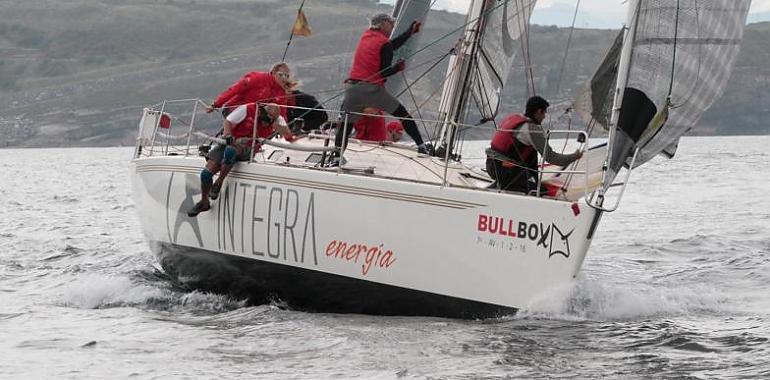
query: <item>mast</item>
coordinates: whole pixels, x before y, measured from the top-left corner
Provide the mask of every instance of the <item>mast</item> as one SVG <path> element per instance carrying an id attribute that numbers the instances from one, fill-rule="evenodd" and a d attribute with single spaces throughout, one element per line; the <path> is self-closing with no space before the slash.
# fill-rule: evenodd
<path id="1" fill-rule="evenodd" d="M 441 146 L 446 149 L 444 155 L 447 159 L 451 157 L 455 140 L 456 124 L 464 122 L 464 111 L 467 100 L 469 83 L 474 65 L 474 58 L 477 51 L 484 20 L 482 16 L 487 0 L 471 0 L 466 21 L 467 25 L 462 39 L 458 42 L 456 54 L 450 57 L 448 67 L 443 84 L 442 95 L 439 107 L 439 114 L 438 119 L 443 121 Z M 477 21 L 468 23 L 468 21 L 473 19 Z"/>

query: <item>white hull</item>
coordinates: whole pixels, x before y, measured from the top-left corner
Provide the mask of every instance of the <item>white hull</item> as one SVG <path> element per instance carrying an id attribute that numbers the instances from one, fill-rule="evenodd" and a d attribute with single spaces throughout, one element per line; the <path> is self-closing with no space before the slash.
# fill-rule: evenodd
<path id="1" fill-rule="evenodd" d="M 211 210 L 191 219 L 185 213 L 200 197 L 199 173 L 205 161 L 201 157 L 153 156 L 134 159 L 132 167 L 133 192 L 145 234 L 154 245 L 200 250 L 256 262 L 277 264 L 286 268 L 303 268 L 316 273 L 335 275 L 354 280 L 515 309 L 527 306 L 538 294 L 568 282 L 578 273 L 590 243 L 588 236 L 596 211 L 584 204 L 469 188 L 440 185 L 276 164 L 271 162 L 239 163 L 229 175 L 219 199 L 213 202 Z"/>

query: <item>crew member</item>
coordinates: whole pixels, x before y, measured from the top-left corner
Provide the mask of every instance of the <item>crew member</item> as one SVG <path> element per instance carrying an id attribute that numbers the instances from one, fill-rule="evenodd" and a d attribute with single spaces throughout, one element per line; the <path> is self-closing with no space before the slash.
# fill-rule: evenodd
<path id="1" fill-rule="evenodd" d="M 285 63 L 281 62 L 273 65 L 270 72 L 253 71 L 247 73 L 230 87 L 219 95 L 213 103 L 207 107 L 207 114 L 218 108 L 223 109 L 223 113 L 227 114 L 237 107 L 241 105 L 253 103 L 274 103 L 280 105 L 287 105 L 288 99 L 288 91 L 297 83 L 291 76 L 291 72 L 289 66 Z M 286 111 L 283 107 L 280 114 L 286 118 Z"/>
<path id="2" fill-rule="evenodd" d="M 356 133 L 355 137 L 360 140 L 378 142 L 387 140 L 386 126 L 384 118 L 384 112 L 378 110 L 376 113 L 360 117 L 354 126 Z"/>
<path id="3" fill-rule="evenodd" d="M 386 125 L 387 140 L 391 142 L 396 142 L 400 141 L 403 136 L 404 132 L 404 128 L 402 123 L 398 120 L 393 120 Z"/>
<path id="4" fill-rule="evenodd" d="M 188 216 L 195 217 L 200 213 L 210 209 L 209 197 L 213 200 L 217 199 L 225 179 L 229 172 L 237 161 L 249 161 L 252 156 L 252 145 L 258 152 L 259 144 L 253 141 L 254 130 L 256 126 L 256 136 L 260 138 L 268 138 L 275 132 L 281 134 L 286 141 L 292 142 L 294 138 L 280 112 L 279 106 L 275 104 L 268 104 L 263 107 L 253 103 L 241 105 L 228 114 L 224 123 L 223 137 L 225 145 L 218 144 L 207 154 L 207 164 L 200 174 L 202 199 L 188 212 Z M 214 183 L 213 178 L 219 172 L 219 176 Z M 259 118 L 255 124 L 255 117 Z"/>
<path id="5" fill-rule="evenodd" d="M 299 90 L 292 90 L 288 100 L 289 106 L 295 106 L 301 108 L 289 108 L 287 112 L 288 116 L 287 121 L 294 132 L 308 132 L 320 129 L 322 124 L 328 121 L 328 115 L 326 111 L 317 99 L 313 96 Z"/>
<path id="6" fill-rule="evenodd" d="M 546 141 L 541 123 L 545 118 L 549 103 L 541 97 L 535 96 L 527 100 L 525 114 L 512 114 L 503 119 L 499 128 L 492 137 L 490 148 L 486 148 L 486 168 L 490 177 L 496 181 L 493 186 L 501 190 L 516 191 L 527 193 L 537 189 L 538 173 L 538 153 L 544 156 L 549 163 L 564 167 L 582 156 L 582 152 L 578 151 L 571 154 L 560 154 L 553 151 Z"/>
<path id="7" fill-rule="evenodd" d="M 387 77 L 406 69 L 403 59 L 392 64 L 394 50 L 399 48 L 415 33 L 419 32 L 421 24 L 415 20 L 407 31 L 393 39 L 389 39 L 396 20 L 386 14 L 376 14 L 370 21 L 370 27 L 362 35 L 355 51 L 349 77 L 346 81 L 346 87 L 342 107 L 342 112 L 355 112 L 348 114 L 348 126 L 352 126 L 360 117 L 357 113 L 362 113 L 367 108 L 376 108 L 400 118 L 404 118 L 404 129 L 417 145 L 419 153 L 431 154 L 433 149 L 430 145 L 425 144 L 416 125 L 411 116 L 400 102 L 385 89 L 384 85 Z M 351 132 L 353 128 L 341 126 L 337 128 L 335 146 L 344 150 L 348 137 L 343 131 Z"/>

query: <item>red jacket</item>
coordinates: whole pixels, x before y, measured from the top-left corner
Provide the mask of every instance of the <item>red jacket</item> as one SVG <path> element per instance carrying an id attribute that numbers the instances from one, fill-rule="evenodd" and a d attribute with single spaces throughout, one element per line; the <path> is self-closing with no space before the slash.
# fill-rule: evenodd
<path id="1" fill-rule="evenodd" d="M 369 29 L 362 35 L 355 51 L 352 65 L 348 79 L 363 81 L 379 85 L 384 85 L 385 81 L 384 77 L 380 74 L 381 66 L 381 50 L 384 44 L 389 43 L 389 38 L 381 30 Z"/>
<path id="2" fill-rule="evenodd" d="M 253 71 L 246 74 L 229 88 L 219 95 L 212 105 L 217 108 L 225 106 L 232 107 L 249 103 L 259 102 L 262 103 L 276 103 L 280 105 L 287 105 L 287 93 L 283 88 L 271 74 L 265 72 Z M 281 113 L 285 118 L 286 114 L 286 109 L 281 106 Z"/>
<path id="3" fill-rule="evenodd" d="M 381 116 L 384 115 L 381 111 L 377 116 L 363 116 L 355 123 L 354 127 L 356 131 L 356 138 L 360 140 L 370 141 L 374 141 L 378 142 L 387 140 L 385 119 Z"/>

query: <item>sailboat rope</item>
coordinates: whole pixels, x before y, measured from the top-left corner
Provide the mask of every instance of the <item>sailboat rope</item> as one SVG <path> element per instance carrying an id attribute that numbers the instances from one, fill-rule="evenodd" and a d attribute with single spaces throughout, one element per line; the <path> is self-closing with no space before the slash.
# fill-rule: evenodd
<path id="1" fill-rule="evenodd" d="M 467 19 L 466 22 L 453 29 L 436 39 L 422 47 L 402 57 L 404 60 L 412 57 L 439 43 L 441 41 L 464 29 L 469 25 L 476 22 L 480 19 L 495 11 L 497 9 L 507 4 L 507 2 L 503 1 L 481 13 L 478 17 Z M 344 94 L 344 90 L 343 90 L 318 103 L 320 105 L 325 104 L 333 100 L 338 98 Z M 380 74 L 389 68 L 386 68 L 372 74 L 372 78 Z M 314 108 L 309 111 L 315 110 L 319 108 Z"/>

